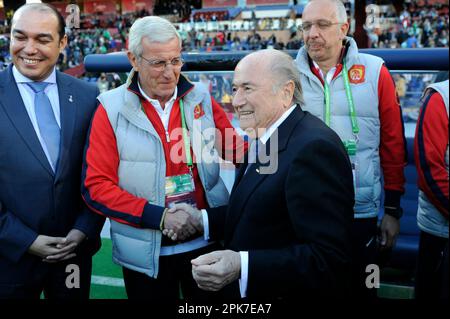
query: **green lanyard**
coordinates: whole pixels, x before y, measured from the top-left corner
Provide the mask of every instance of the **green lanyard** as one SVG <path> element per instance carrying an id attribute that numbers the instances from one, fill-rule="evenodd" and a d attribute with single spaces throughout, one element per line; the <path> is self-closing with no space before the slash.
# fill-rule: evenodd
<path id="1" fill-rule="evenodd" d="M 182 123 L 182 135 L 184 143 L 186 156 L 187 165 L 190 171 L 192 171 L 193 163 L 191 154 L 190 149 L 190 140 L 188 136 L 187 135 L 187 130 L 185 118 L 184 107 L 183 101 L 181 98 L 179 102 L 181 115 Z"/>
<path id="2" fill-rule="evenodd" d="M 356 137 L 359 132 L 359 128 L 357 120 L 355 108 L 353 98 L 350 87 L 349 82 L 345 59 L 344 58 L 343 65 L 343 76 L 345 89 L 348 103 L 351 122 L 352 128 L 352 132 Z M 324 80 L 325 102 L 325 123 L 330 127 L 330 120 L 331 112 L 330 110 L 331 106 L 330 89 L 325 76 Z"/>
<path id="3" fill-rule="evenodd" d="M 187 165 L 191 173 L 192 173 L 193 162 L 190 150 L 190 140 L 187 135 L 187 131 L 184 113 L 184 107 L 183 100 L 181 99 L 179 100 L 182 123 L 182 135 L 185 148 L 186 152 L 185 150 L 186 155 Z M 141 109 L 146 115 L 146 112 L 141 102 Z M 166 132 L 167 137 L 167 141 L 170 141 L 168 137 L 168 133 Z"/>

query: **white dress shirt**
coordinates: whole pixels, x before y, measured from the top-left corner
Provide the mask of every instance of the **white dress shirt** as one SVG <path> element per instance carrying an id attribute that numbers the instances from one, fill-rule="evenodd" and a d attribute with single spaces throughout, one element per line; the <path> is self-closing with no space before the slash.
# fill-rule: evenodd
<path id="1" fill-rule="evenodd" d="M 248 281 L 248 251 L 240 251 L 241 267 L 241 275 L 239 281 L 240 292 L 241 298 L 245 298 L 247 289 Z M 297 104 L 293 104 L 288 110 L 287 109 L 279 119 L 270 126 L 260 138 L 260 142 L 265 145 L 273 133 L 286 119 L 294 110 Z M 202 217 L 204 229 L 204 239 L 207 240 L 209 239 L 209 222 L 207 212 L 205 209 L 202 209 Z"/>
<path id="2" fill-rule="evenodd" d="M 323 79 L 327 81 L 327 84 L 330 84 L 336 71 L 336 67 L 331 68 L 327 73 L 325 78 L 324 75 L 318 64 L 314 61 L 313 62 L 314 67 L 318 69 L 320 74 L 322 78 Z"/>
<path id="3" fill-rule="evenodd" d="M 162 107 L 160 103 L 157 99 L 153 99 L 148 96 L 143 90 L 140 85 L 138 80 L 139 90 L 141 94 L 155 109 L 163 124 L 165 131 L 167 142 L 171 141 L 170 140 L 169 126 L 170 114 L 177 97 L 177 87 L 175 87 L 174 93 L 170 100 L 166 102 L 164 109 Z M 199 236 L 198 238 L 171 246 L 162 246 L 160 250 L 160 256 L 165 256 L 188 252 L 193 250 L 202 248 L 211 244 L 205 239 Z"/>
<path id="4" fill-rule="evenodd" d="M 145 99 L 151 103 L 157 112 L 162 122 L 166 132 L 166 136 L 168 136 L 168 128 L 170 117 L 171 111 L 177 96 L 177 87 L 175 87 L 174 93 L 170 100 L 166 102 L 164 109 L 162 107 L 160 103 L 157 99 L 153 99 L 148 96 L 143 90 L 140 85 L 138 80 L 138 85 L 140 92 Z"/>
<path id="5" fill-rule="evenodd" d="M 55 169 L 52 162 L 45 143 L 41 135 L 39 127 L 37 122 L 34 104 L 35 92 L 25 83 L 35 82 L 21 74 L 15 66 L 13 66 L 12 70 L 14 78 L 18 87 L 21 97 L 29 117 L 37 136 L 43 150 L 51 167 L 55 172 Z M 54 68 L 52 72 L 43 82 L 50 83 L 44 90 L 50 101 L 57 124 L 61 129 L 60 113 L 60 109 L 58 89 L 56 81 L 56 72 Z"/>

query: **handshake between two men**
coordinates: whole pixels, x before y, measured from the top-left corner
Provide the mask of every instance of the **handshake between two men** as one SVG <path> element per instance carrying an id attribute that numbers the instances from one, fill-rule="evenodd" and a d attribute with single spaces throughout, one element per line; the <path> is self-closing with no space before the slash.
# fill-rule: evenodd
<path id="1" fill-rule="evenodd" d="M 240 277 L 241 269 L 241 260 L 240 253 L 230 250 L 221 250 L 202 255 L 191 261 L 192 265 L 192 275 L 199 288 L 209 291 L 217 291 Z M 197 233 L 204 233 L 203 217 L 201 211 L 185 203 L 176 204 L 167 211 L 164 220 L 163 234 L 173 240 L 184 240 Z"/>
<path id="2" fill-rule="evenodd" d="M 190 205 L 183 203 L 178 204 L 174 204 L 166 213 L 164 217 L 163 230 L 163 235 L 168 237 L 174 241 L 180 240 L 184 240 L 192 236 L 198 232 L 202 234 L 204 230 L 203 228 L 202 213 Z"/>

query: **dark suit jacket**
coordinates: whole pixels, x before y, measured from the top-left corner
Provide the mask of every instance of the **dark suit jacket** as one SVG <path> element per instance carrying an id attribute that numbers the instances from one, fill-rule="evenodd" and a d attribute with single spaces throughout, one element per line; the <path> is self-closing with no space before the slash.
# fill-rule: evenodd
<path id="1" fill-rule="evenodd" d="M 89 238 L 83 246 L 83 252 L 88 252 L 92 255 L 99 247 L 99 235 L 104 219 L 87 209 L 82 200 L 80 191 L 82 159 L 85 140 L 91 117 L 97 105 L 96 98 L 98 91 L 96 87 L 57 71 L 56 76 L 59 96 L 61 116 L 61 143 L 58 169 L 54 174 L 36 135 L 24 105 L 12 73 L 12 66 L 0 73 L 0 201 L 1 205 L 0 218 L 0 284 L 22 282 L 27 272 L 33 273 L 37 266 L 43 264 L 40 259 L 26 252 L 38 235 L 57 236 L 64 237 L 73 227 L 83 231 Z"/>
<path id="2" fill-rule="evenodd" d="M 278 167 L 274 174 L 258 174 L 262 167 L 258 162 L 249 166 L 248 172 L 244 175 L 246 163 L 240 170 L 233 188 L 228 206 L 208 210 L 210 235 L 211 239 L 223 239 L 226 248 L 238 251 L 249 251 L 249 265 L 247 295 L 250 298 L 254 297 L 343 296 L 347 293 L 350 280 L 349 265 L 351 261 L 351 250 L 350 233 L 353 217 L 354 193 L 351 167 L 344 147 L 338 136 L 321 121 L 309 113 L 302 111 L 298 105 L 278 129 Z M 270 140 L 265 145 L 270 148 Z"/>

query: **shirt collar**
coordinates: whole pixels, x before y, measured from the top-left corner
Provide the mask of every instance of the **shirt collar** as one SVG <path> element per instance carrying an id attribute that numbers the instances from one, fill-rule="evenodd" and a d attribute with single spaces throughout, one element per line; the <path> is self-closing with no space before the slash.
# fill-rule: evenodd
<path id="1" fill-rule="evenodd" d="M 341 70 L 342 68 L 343 59 L 347 56 L 347 52 L 350 46 L 350 42 L 345 39 L 343 41 L 343 46 L 339 57 L 338 64 L 329 70 L 328 74 L 324 75 L 318 64 L 312 59 L 311 59 L 308 54 L 308 59 L 310 63 L 311 68 L 315 68 L 318 72 L 322 79 L 325 79 L 333 70 L 333 78 L 337 76 Z"/>
<path id="2" fill-rule="evenodd" d="M 285 120 L 292 112 L 295 109 L 296 105 L 297 104 L 293 104 L 289 109 L 284 112 L 280 118 L 269 127 L 261 137 L 260 140 L 265 145 L 273 133 Z"/>
<path id="3" fill-rule="evenodd" d="M 141 87 L 139 83 L 139 81 L 137 81 L 138 87 L 141 95 L 152 104 L 156 104 L 160 105 L 159 101 L 157 99 L 153 99 L 148 96 Z M 167 103 L 173 103 L 176 99 L 178 91 L 177 86 L 175 86 L 174 94 L 173 95 Z"/>
<path id="4" fill-rule="evenodd" d="M 334 74 L 336 70 L 337 66 L 335 66 L 329 70 L 327 74 L 323 74 L 323 73 L 318 64 L 313 60 L 312 59 L 313 65 L 316 68 L 320 74 L 323 80 L 324 79 L 331 73 Z"/>
<path id="5" fill-rule="evenodd" d="M 30 79 L 22 74 L 14 65 L 12 68 L 14 78 L 17 84 L 18 83 L 24 83 L 35 82 L 31 79 Z M 52 84 L 56 84 L 56 68 L 53 68 L 53 70 L 51 73 L 45 80 L 41 81 L 42 82 L 50 83 Z"/>

